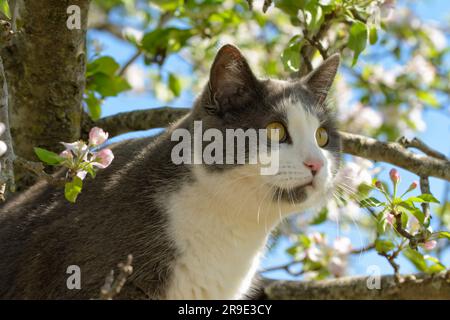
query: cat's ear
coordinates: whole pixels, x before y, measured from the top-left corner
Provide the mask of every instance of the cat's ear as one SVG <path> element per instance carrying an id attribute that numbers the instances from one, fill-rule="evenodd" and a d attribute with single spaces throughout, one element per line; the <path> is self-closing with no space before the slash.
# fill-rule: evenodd
<path id="1" fill-rule="evenodd" d="M 232 45 L 228 44 L 220 48 L 216 56 L 210 72 L 209 87 L 210 99 L 211 103 L 208 107 L 208 111 L 212 112 L 225 111 L 229 108 L 242 106 L 243 107 L 247 104 L 254 95 L 254 89 L 257 81 L 246 60 L 238 48 Z"/>
<path id="2" fill-rule="evenodd" d="M 334 79 L 336 75 L 340 62 L 340 56 L 337 52 L 328 58 L 318 67 L 309 74 L 306 77 L 303 81 L 309 90 L 313 92 L 314 95 L 318 104 L 322 104 L 325 100 L 332 85 Z"/>

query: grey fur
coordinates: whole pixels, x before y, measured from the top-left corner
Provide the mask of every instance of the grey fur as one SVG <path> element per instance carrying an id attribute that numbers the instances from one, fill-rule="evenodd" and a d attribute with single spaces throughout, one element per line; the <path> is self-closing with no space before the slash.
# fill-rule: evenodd
<path id="1" fill-rule="evenodd" d="M 125 260 L 128 254 L 132 254 L 134 271 L 118 298 L 127 299 L 157 299 L 165 297 L 165 290 L 172 276 L 172 267 L 179 254 L 177 247 L 167 229 L 168 217 L 161 205 L 174 192 L 194 179 L 189 165 L 174 165 L 170 157 L 172 148 L 177 142 L 170 141 L 170 133 L 175 128 L 186 128 L 192 131 L 193 120 L 203 120 L 203 129 L 216 128 L 224 132 L 226 128 L 264 128 L 270 121 L 283 121 L 285 115 L 275 112 L 274 106 L 287 96 L 299 100 L 321 119 L 328 130 L 331 140 L 327 148 L 334 153 L 338 163 L 340 143 L 333 118 L 323 103 L 323 93 L 329 89 L 338 65 L 335 58 L 325 66 L 327 78 L 314 77 L 313 83 L 322 87 L 311 90 L 307 80 L 284 83 L 267 80 L 257 80 L 237 48 L 227 45 L 220 50 L 211 71 L 211 80 L 197 100 L 191 113 L 165 133 L 155 139 L 148 138 L 122 142 L 112 147 L 116 158 L 110 167 L 100 172 L 95 180 L 86 179 L 84 190 L 74 205 L 64 200 L 63 191 L 40 182 L 4 205 L 0 211 L 0 298 L 39 299 L 80 299 L 96 298 L 107 274 L 120 262 Z M 66 286 L 66 270 L 69 265 L 78 265 L 81 269 L 81 290 L 68 290 Z M 209 165 L 208 169 L 215 171 L 231 170 L 234 166 Z"/>

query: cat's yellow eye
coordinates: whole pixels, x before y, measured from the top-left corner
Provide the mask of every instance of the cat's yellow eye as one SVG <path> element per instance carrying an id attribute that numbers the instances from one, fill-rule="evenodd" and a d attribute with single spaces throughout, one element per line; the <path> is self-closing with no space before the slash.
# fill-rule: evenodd
<path id="1" fill-rule="evenodd" d="M 268 138 L 272 141 L 277 142 L 282 142 L 286 141 L 287 137 L 287 131 L 284 125 L 280 122 L 271 122 L 266 126 L 267 134 Z M 273 130 L 278 130 L 278 140 L 276 136 L 276 135 Z"/>
<path id="2" fill-rule="evenodd" d="M 324 147 L 328 144 L 329 138 L 329 137 L 326 129 L 322 127 L 319 128 L 318 128 L 315 135 L 317 143 L 319 147 Z"/>

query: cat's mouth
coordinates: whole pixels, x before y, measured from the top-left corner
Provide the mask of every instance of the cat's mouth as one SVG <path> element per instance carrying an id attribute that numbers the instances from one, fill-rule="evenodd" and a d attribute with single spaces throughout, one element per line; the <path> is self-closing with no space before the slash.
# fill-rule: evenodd
<path id="1" fill-rule="evenodd" d="M 287 188 L 276 186 L 274 187 L 273 196 L 273 201 L 287 201 L 291 203 L 297 203 L 304 202 L 307 198 L 308 195 L 307 192 L 308 189 L 315 189 L 314 180 L 308 182 L 294 187 Z"/>

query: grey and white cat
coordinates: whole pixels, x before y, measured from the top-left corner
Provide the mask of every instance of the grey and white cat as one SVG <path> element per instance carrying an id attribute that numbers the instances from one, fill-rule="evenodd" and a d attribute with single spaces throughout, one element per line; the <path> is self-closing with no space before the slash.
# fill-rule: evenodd
<path id="1" fill-rule="evenodd" d="M 219 50 L 211 69 L 209 83 L 197 99 L 191 112 L 154 140 L 148 138 L 122 142 L 114 146 L 115 159 L 110 167 L 98 174 L 95 180 L 87 182 L 75 205 L 65 201 L 61 190 L 40 182 L 4 205 L 0 210 L 0 298 L 39 299 L 96 298 L 108 272 L 131 253 L 134 271 L 118 298 L 129 299 L 225 299 L 242 298 L 249 290 L 270 232 L 282 219 L 290 214 L 323 205 L 332 193 L 334 179 L 340 159 L 340 141 L 334 118 L 324 102 L 339 66 L 339 56 L 333 55 L 304 79 L 288 81 L 256 79 L 240 50 L 231 45 L 226 45 Z M 194 120 L 202 120 L 203 129 L 215 128 L 223 132 L 228 128 L 262 129 L 274 122 L 283 128 L 279 150 L 279 172 L 275 175 L 260 175 L 257 165 L 182 164 L 176 166 L 171 159 L 171 150 L 179 142 L 171 141 L 171 133 L 179 127 L 192 131 Z M 81 268 L 81 290 L 69 290 L 66 285 L 67 269 L 72 264 Z"/>

